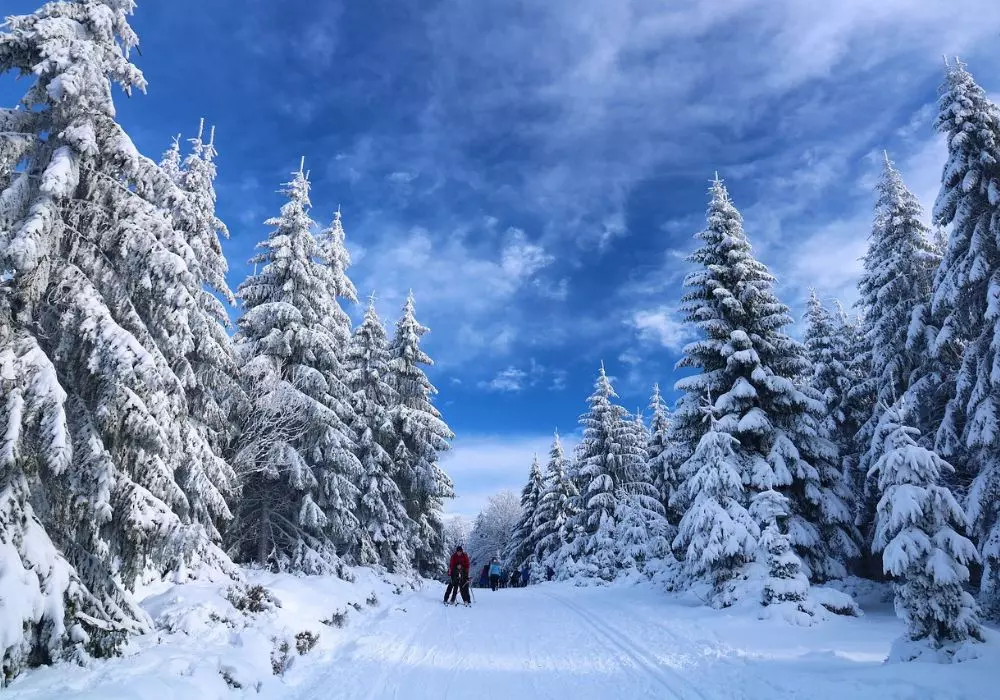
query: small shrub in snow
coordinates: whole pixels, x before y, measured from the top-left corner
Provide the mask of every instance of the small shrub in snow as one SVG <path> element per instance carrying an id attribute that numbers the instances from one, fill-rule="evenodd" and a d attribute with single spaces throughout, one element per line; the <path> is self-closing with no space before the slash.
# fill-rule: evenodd
<path id="1" fill-rule="evenodd" d="M 227 600 L 238 610 L 255 614 L 276 609 L 281 607 L 281 603 L 270 591 L 259 585 L 254 585 L 247 588 L 235 586 L 227 590 Z"/>
<path id="2" fill-rule="evenodd" d="M 377 607 L 379 603 L 377 596 L 373 591 L 366 600 L 366 604 L 371 607 Z"/>
<path id="3" fill-rule="evenodd" d="M 825 587 L 813 587 L 809 596 L 827 610 L 835 615 L 858 617 L 862 616 L 862 611 L 851 595 L 841 591 Z"/>
<path id="4" fill-rule="evenodd" d="M 402 595 L 402 589 L 400 586 L 396 586 L 393 591 L 394 596 L 395 595 Z"/>
<path id="5" fill-rule="evenodd" d="M 227 617 L 220 615 L 214 611 L 209 613 L 208 617 L 211 622 L 218 624 L 223 624 L 231 629 L 236 629 L 238 626 L 236 622 Z"/>
<path id="6" fill-rule="evenodd" d="M 296 643 L 296 649 L 299 655 L 304 655 L 313 649 L 319 640 L 319 635 L 307 630 L 298 633 L 295 637 Z"/>
<path id="7" fill-rule="evenodd" d="M 352 602 L 348 605 L 359 612 L 363 609 L 363 606 L 359 603 L 355 601 Z"/>
<path id="8" fill-rule="evenodd" d="M 223 678 L 229 688 L 236 690 L 237 689 L 242 689 L 243 685 L 233 677 L 233 670 L 229 667 L 224 667 L 220 669 L 220 674 Z"/>
<path id="9" fill-rule="evenodd" d="M 292 661 L 290 654 L 290 646 L 287 640 L 283 640 L 279 641 L 276 637 L 272 639 L 275 645 L 271 653 L 271 662 L 273 674 L 277 676 L 283 676 L 291 665 Z"/>
<path id="10" fill-rule="evenodd" d="M 348 616 L 347 610 L 337 610 L 328 619 L 320 621 L 325 625 L 340 628 L 346 627 Z"/>

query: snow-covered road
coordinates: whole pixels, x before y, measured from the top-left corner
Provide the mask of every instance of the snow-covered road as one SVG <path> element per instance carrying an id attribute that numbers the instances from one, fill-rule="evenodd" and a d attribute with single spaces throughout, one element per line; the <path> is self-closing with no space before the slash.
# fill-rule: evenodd
<path id="1" fill-rule="evenodd" d="M 386 610 L 281 698 L 296 700 L 337 697 L 346 700 L 514 700 L 681 699 L 685 700 L 815 698 L 926 698 L 973 699 L 1000 680 L 1000 673 L 981 662 L 943 668 L 927 664 L 883 665 L 889 641 L 902 630 L 897 620 L 889 615 L 829 621 L 811 628 L 794 627 L 781 620 L 763 621 L 684 604 L 644 587 L 600 589 L 545 584 L 522 589 L 497 591 L 477 590 L 474 607 L 444 607 L 439 600 L 443 590 L 431 585 Z"/>
<path id="2" fill-rule="evenodd" d="M 354 640 L 343 647 L 318 674 L 288 696 L 305 700 L 332 696 L 347 699 L 434 698 L 438 700 L 475 700 L 629 698 L 708 698 L 690 666 L 684 664 L 684 642 L 665 627 L 649 628 L 639 637 L 626 631 L 636 629 L 637 619 L 625 612 L 627 606 L 599 609 L 577 591 L 556 592 L 556 587 L 539 586 L 499 591 L 476 590 L 477 602 L 472 608 L 442 606 L 436 588 L 425 589 L 384 614 Z M 616 594 L 604 590 L 603 601 Z"/>
<path id="3" fill-rule="evenodd" d="M 0 692 L 13 700 L 419 700 L 630 700 L 643 698 L 697 700 L 977 700 L 995 696 L 1000 683 L 1000 634 L 990 628 L 981 658 L 959 664 L 884 664 L 892 642 L 905 631 L 882 594 L 865 595 L 866 613 L 862 618 L 834 617 L 803 628 L 781 618 L 759 619 L 760 607 L 712 611 L 693 594 L 671 595 L 649 585 L 579 588 L 569 583 L 546 583 L 522 589 L 476 590 L 472 608 L 442 606 L 443 585 L 429 581 L 416 591 L 360 568 L 353 583 L 333 578 L 247 572 L 249 577 L 274 593 L 281 606 L 249 617 L 233 608 L 219 584 L 192 583 L 151 592 L 143 604 L 158 624 L 157 634 L 134 640 L 122 657 L 92 662 L 86 669 L 68 663 L 31 671 Z M 286 672 L 274 676 L 272 666 L 281 640 L 291 643 Z M 315 648 L 301 656 L 294 652 L 298 633 L 311 630 L 319 640 Z M 339 609 L 347 625 L 335 628 L 321 623 Z"/>
<path id="4" fill-rule="evenodd" d="M 443 606 L 438 600 L 439 590 L 426 590 L 388 612 L 387 618 L 374 624 L 372 628 L 341 650 L 324 672 L 294 695 L 305 700 L 317 697 L 319 689 L 336 687 L 338 698 L 436 698 L 440 700 L 476 699 L 547 698 L 697 698 L 704 697 L 684 674 L 659 662 L 648 640 L 631 640 L 588 607 L 536 586 L 526 589 L 476 592 L 477 604 L 471 608 Z"/>

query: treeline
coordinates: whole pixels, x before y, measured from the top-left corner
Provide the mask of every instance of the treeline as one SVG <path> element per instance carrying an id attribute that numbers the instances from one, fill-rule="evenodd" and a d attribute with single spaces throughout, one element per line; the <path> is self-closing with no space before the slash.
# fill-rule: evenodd
<path id="1" fill-rule="evenodd" d="M 4 681 L 27 665 L 113 653 L 127 634 L 151 630 L 151 622 L 130 594 L 137 584 L 155 577 L 240 577 L 236 562 L 282 570 L 349 576 L 345 564 L 373 565 L 395 572 L 433 573 L 443 559 L 441 508 L 454 489 L 437 462 L 453 435 L 432 402 L 435 391 L 422 369 L 432 362 L 419 345 L 427 329 L 418 322 L 410 295 L 390 339 L 370 301 L 362 323 L 354 329 L 344 306 L 357 303 L 339 211 L 324 231 L 311 219 L 310 182 L 303 166 L 284 187 L 285 202 L 253 260 L 254 272 L 233 292 L 226 283 L 228 266 L 219 240 L 229 234 L 216 214 L 214 137 L 200 131 L 185 150 L 178 138 L 159 164 L 140 154 L 115 117 L 111 87 L 142 91 L 146 80 L 128 58 L 138 41 L 127 20 L 134 3 L 112 0 L 49 3 L 31 15 L 10 17 L 0 33 L 0 73 L 24 79 L 28 87 L 19 105 L 0 111 L 0 646 Z M 231 330 L 229 309 L 238 303 L 243 311 Z"/>
<path id="2" fill-rule="evenodd" d="M 674 386 L 681 396 L 670 413 L 654 389 L 649 426 L 613 403 L 614 392 L 602 368 L 583 423 L 583 442 L 569 460 L 556 437 L 545 473 L 534 467 L 522 495 L 523 516 L 506 554 L 508 565 L 553 566 L 560 577 L 589 576 L 610 580 L 630 571 L 665 572 L 675 587 L 707 583 L 713 605 L 724 607 L 746 598 L 810 613 L 810 586 L 848 575 L 892 579 L 913 646 L 900 654 L 913 657 L 928 645 L 947 654 L 961 641 L 982 639 L 978 615 L 1000 615 L 1000 112 L 959 61 L 948 66 L 935 127 L 947 140 L 948 156 L 929 230 L 918 202 L 886 155 L 854 317 L 811 294 L 803 343 L 788 336 L 789 310 L 774 293 L 775 278 L 754 255 L 740 216 L 721 180 L 712 182 L 706 226 L 689 261 L 697 268 L 685 278 L 684 319 L 698 338 L 684 349 L 678 368 L 688 374 Z"/>

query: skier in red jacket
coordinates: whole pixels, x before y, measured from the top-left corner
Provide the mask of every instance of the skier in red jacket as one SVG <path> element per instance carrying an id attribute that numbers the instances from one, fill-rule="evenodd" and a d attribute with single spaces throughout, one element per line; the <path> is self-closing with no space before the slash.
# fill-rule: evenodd
<path id="1" fill-rule="evenodd" d="M 450 560 L 448 571 L 450 582 L 445 592 L 444 603 L 455 603 L 457 594 L 461 591 L 463 601 L 468 605 L 470 604 L 469 579 L 470 561 L 468 555 L 464 552 L 462 547 L 458 545 Z"/>

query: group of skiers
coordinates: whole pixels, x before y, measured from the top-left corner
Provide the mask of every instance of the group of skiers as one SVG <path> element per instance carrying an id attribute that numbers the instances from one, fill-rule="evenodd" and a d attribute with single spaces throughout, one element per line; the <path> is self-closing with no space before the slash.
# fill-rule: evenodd
<path id="1" fill-rule="evenodd" d="M 460 544 L 450 558 L 448 569 L 448 583 L 444 598 L 444 604 L 456 604 L 459 592 L 465 605 L 471 605 L 470 588 L 470 569 L 472 563 Z M 526 562 L 520 570 L 516 569 L 508 572 L 502 567 L 497 557 L 493 557 L 490 563 L 482 566 L 477 584 L 481 588 L 489 587 L 493 592 L 500 588 L 514 588 L 528 586 L 531 572 L 529 566 Z M 554 571 L 550 565 L 546 570 L 546 579 L 550 581 L 554 578 Z"/>

